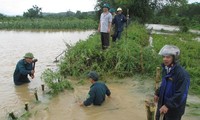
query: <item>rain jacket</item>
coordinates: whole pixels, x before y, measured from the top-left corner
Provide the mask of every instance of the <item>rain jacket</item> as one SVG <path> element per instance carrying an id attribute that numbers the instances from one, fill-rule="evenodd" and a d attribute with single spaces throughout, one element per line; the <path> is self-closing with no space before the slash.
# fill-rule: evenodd
<path id="1" fill-rule="evenodd" d="M 87 106 L 92 105 L 90 104 L 96 105 L 100 105 L 104 102 L 105 98 L 105 95 L 110 96 L 111 93 L 107 86 L 103 83 L 99 82 L 96 82 L 91 85 L 90 90 L 88 94 L 88 98 L 84 101 L 84 105 Z"/>
<path id="2" fill-rule="evenodd" d="M 114 20 L 113 18 L 112 24 L 115 24 L 115 31 L 121 31 L 119 32 L 123 31 L 124 24 L 127 20 L 125 16 L 122 14 L 117 14 L 116 16 L 115 14 Z"/>
<path id="3" fill-rule="evenodd" d="M 162 65 L 163 69 L 162 74 L 162 82 L 160 88 L 156 93 L 157 96 L 159 96 L 158 107 L 156 116 L 156 120 L 158 120 L 159 116 L 160 116 L 159 109 L 164 105 L 168 108 L 168 112 L 164 115 L 171 117 L 181 116 L 184 114 L 186 102 L 189 87 L 190 83 L 190 79 L 189 75 L 180 65 L 176 64 L 173 66 L 172 66 L 170 71 L 168 74 L 167 71 L 164 65 Z"/>
<path id="4" fill-rule="evenodd" d="M 17 64 L 13 75 L 14 81 L 15 84 L 17 85 L 21 85 L 21 84 L 30 82 L 30 80 L 28 78 L 28 73 L 30 76 L 32 68 L 32 63 L 27 63 L 24 59 L 20 59 L 22 60 L 19 60 Z"/>

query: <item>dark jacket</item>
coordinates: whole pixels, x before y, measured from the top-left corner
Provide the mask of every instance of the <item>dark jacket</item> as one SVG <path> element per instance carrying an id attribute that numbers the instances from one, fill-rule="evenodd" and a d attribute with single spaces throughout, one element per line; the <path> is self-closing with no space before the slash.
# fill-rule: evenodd
<path id="1" fill-rule="evenodd" d="M 32 64 L 28 63 L 23 59 L 22 59 L 20 60 L 19 60 L 17 64 L 13 75 L 15 85 L 16 84 L 17 85 L 21 85 L 21 84 L 30 82 L 28 78 L 28 73 L 30 76 L 32 68 Z"/>
<path id="2" fill-rule="evenodd" d="M 163 64 L 162 68 L 163 66 L 162 77 L 162 82 L 159 91 L 155 94 L 160 97 L 159 98 L 158 104 L 158 108 L 157 112 L 156 117 L 159 118 L 159 109 L 164 105 L 169 109 L 167 113 L 165 114 L 168 116 L 174 117 L 178 115 L 180 116 L 184 114 L 186 102 L 189 87 L 190 83 L 190 79 L 189 74 L 179 65 L 177 64 L 173 66 L 168 74 L 167 73 Z"/>
<path id="3" fill-rule="evenodd" d="M 90 90 L 88 94 L 88 98 L 84 101 L 84 105 L 87 106 L 92 105 L 90 104 L 96 105 L 100 105 L 104 102 L 105 98 L 105 95 L 110 96 L 111 93 L 107 86 L 103 83 L 99 82 L 96 82 L 91 85 Z"/>
<path id="4" fill-rule="evenodd" d="M 115 24 L 115 31 L 123 31 L 124 24 L 127 20 L 125 16 L 122 14 L 117 14 L 116 16 L 115 14 L 114 20 L 113 18 L 112 24 Z"/>

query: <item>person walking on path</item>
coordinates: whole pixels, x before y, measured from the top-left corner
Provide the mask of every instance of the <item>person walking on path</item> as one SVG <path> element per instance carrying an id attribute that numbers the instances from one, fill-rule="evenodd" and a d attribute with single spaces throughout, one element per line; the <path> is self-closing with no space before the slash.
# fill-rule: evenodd
<path id="1" fill-rule="evenodd" d="M 109 89 L 104 83 L 98 82 L 99 76 L 98 78 L 98 74 L 94 71 L 90 71 L 92 72 L 89 72 L 88 76 L 90 81 L 92 84 L 90 88 L 90 90 L 88 94 L 88 96 L 86 100 L 79 105 L 82 106 L 88 106 L 92 104 L 95 105 L 100 106 L 105 100 L 105 98 L 106 94 L 109 98 L 111 95 L 111 93 Z"/>
<path id="2" fill-rule="evenodd" d="M 14 84 L 17 85 L 21 85 L 27 83 L 31 82 L 30 81 L 28 77 L 28 74 L 32 79 L 34 78 L 34 74 L 35 72 L 33 68 L 33 62 L 37 62 L 33 60 L 34 57 L 32 53 L 27 53 L 24 55 L 24 59 L 19 60 L 16 66 L 13 76 L 14 80 Z"/>
<path id="3" fill-rule="evenodd" d="M 111 30 L 112 18 L 112 16 L 110 12 L 109 11 L 110 7 L 109 4 L 104 4 L 103 7 L 103 12 L 100 17 L 100 21 L 99 23 L 98 30 L 101 34 L 101 38 L 102 48 L 104 50 L 108 48 L 110 44 L 109 43 L 109 38 L 110 38 L 109 34 Z"/>
<path id="4" fill-rule="evenodd" d="M 190 83 L 190 79 L 189 75 L 184 68 L 179 65 L 178 63 L 180 54 L 180 50 L 177 46 L 171 45 L 166 45 L 160 50 L 159 55 L 163 56 L 163 60 L 162 69 L 163 67 L 162 74 L 162 80 L 161 84 L 159 88 L 156 92 L 154 98 L 155 102 L 158 102 L 156 116 L 156 120 L 160 120 L 160 117 L 164 115 L 164 119 L 162 120 L 181 120 L 181 118 L 185 111 L 186 102 Z"/>
<path id="5" fill-rule="evenodd" d="M 115 30 L 114 35 L 112 41 L 115 42 L 116 42 L 117 38 L 119 40 L 121 38 L 121 34 L 123 30 L 124 24 L 127 20 L 127 19 L 122 13 L 122 8 L 118 8 L 117 11 L 117 15 L 115 15 L 114 20 L 113 18 L 112 24 L 115 25 Z"/>

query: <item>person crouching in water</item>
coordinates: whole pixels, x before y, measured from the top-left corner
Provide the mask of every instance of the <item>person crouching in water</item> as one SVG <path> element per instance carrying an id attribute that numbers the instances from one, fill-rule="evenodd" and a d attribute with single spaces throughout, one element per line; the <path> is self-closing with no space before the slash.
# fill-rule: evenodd
<path id="1" fill-rule="evenodd" d="M 100 106 L 105 100 L 106 94 L 109 98 L 111 94 L 111 93 L 107 86 L 104 83 L 98 82 L 98 78 L 99 78 L 97 73 L 94 71 L 90 71 L 92 72 L 89 72 L 88 76 L 90 81 L 92 84 L 90 88 L 90 90 L 88 94 L 88 96 L 86 100 L 84 102 L 80 103 L 80 106 L 88 106 L 92 104 L 95 105 Z"/>
<path id="2" fill-rule="evenodd" d="M 27 83 L 31 82 L 30 81 L 28 77 L 28 74 L 33 80 L 34 76 L 34 72 L 32 63 L 36 61 L 33 61 L 34 56 L 33 55 L 32 53 L 26 53 L 24 57 L 24 59 L 19 60 L 16 66 L 13 76 L 14 80 L 14 84 L 17 85 L 21 85 Z"/>
<path id="3" fill-rule="evenodd" d="M 179 57 L 180 53 L 180 49 L 176 46 L 172 45 L 166 45 L 160 50 L 159 55 L 163 56 L 163 61 L 162 68 L 163 66 L 162 75 L 162 81 L 160 87 L 156 92 L 154 98 L 155 102 L 159 101 L 158 102 L 156 116 L 156 120 L 160 120 L 160 116 L 162 119 L 164 115 L 164 120 L 181 120 L 182 115 L 184 114 L 186 103 L 188 92 L 189 87 L 190 83 L 190 79 L 189 75 L 185 70 L 185 69 L 178 64 Z"/>

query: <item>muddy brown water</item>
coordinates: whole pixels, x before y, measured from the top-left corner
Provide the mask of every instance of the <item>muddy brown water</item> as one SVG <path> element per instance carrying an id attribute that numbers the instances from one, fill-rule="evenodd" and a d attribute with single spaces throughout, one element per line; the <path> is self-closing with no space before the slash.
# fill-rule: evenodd
<path id="1" fill-rule="evenodd" d="M 40 80 L 40 76 L 44 69 L 48 68 L 52 68 L 57 65 L 53 62 L 56 56 L 60 54 L 62 51 L 66 49 L 65 42 L 70 44 L 74 44 L 81 39 L 84 40 L 95 31 L 53 31 L 49 32 L 45 31 L 41 32 L 21 31 L 0 31 L 0 54 L 1 58 L 0 65 L 0 120 L 4 120 L 6 117 L 8 112 L 13 111 L 17 111 L 21 108 L 25 101 L 31 101 L 34 89 L 41 85 L 42 81 Z M 13 80 L 12 76 L 17 62 L 23 57 L 26 52 L 30 52 L 34 53 L 34 56 L 39 60 L 36 64 L 36 70 L 35 77 L 29 85 L 25 87 L 17 87 L 13 84 Z"/>
<path id="2" fill-rule="evenodd" d="M 129 78 L 121 80 L 116 79 L 110 80 L 107 84 L 110 89 L 112 94 L 110 99 L 108 97 L 102 106 L 80 107 L 78 103 L 82 101 L 86 98 L 90 85 L 89 81 L 85 80 L 85 85 L 77 85 L 75 80 L 72 81 L 74 85 L 75 89 L 74 91 L 65 91 L 54 97 L 49 96 L 46 92 L 49 89 L 45 88 L 45 92 L 42 92 L 40 86 L 42 82 L 40 78 L 41 73 L 47 68 L 56 69 L 56 65 L 57 64 L 53 63 L 55 57 L 63 51 L 66 47 L 63 41 L 74 44 L 80 39 L 84 39 L 94 32 L 93 31 L 77 32 L 34 32 L 0 31 L 0 53 L 2 59 L 0 63 L 0 74 L 1 72 L 0 81 L 0 120 L 7 120 L 9 112 L 13 111 L 16 116 L 20 116 L 25 112 L 24 107 L 24 103 L 28 101 L 31 115 L 29 118 L 24 118 L 22 119 L 37 120 L 146 120 L 146 113 L 144 103 L 145 98 L 149 94 L 153 95 L 153 86 L 154 84 L 152 79 L 145 78 L 140 81 L 141 77 L 134 76 L 133 78 Z M 36 78 L 29 84 L 17 87 L 13 85 L 12 76 L 16 63 L 27 51 L 33 52 L 35 56 L 39 60 L 36 64 Z M 189 114 L 193 109 L 187 108 L 183 120 L 200 120 L 200 117 Z M 189 96 L 188 102 L 193 103 L 199 103 L 200 99 L 195 96 Z M 37 89 L 40 102 L 36 102 L 34 95 L 34 90 Z"/>

